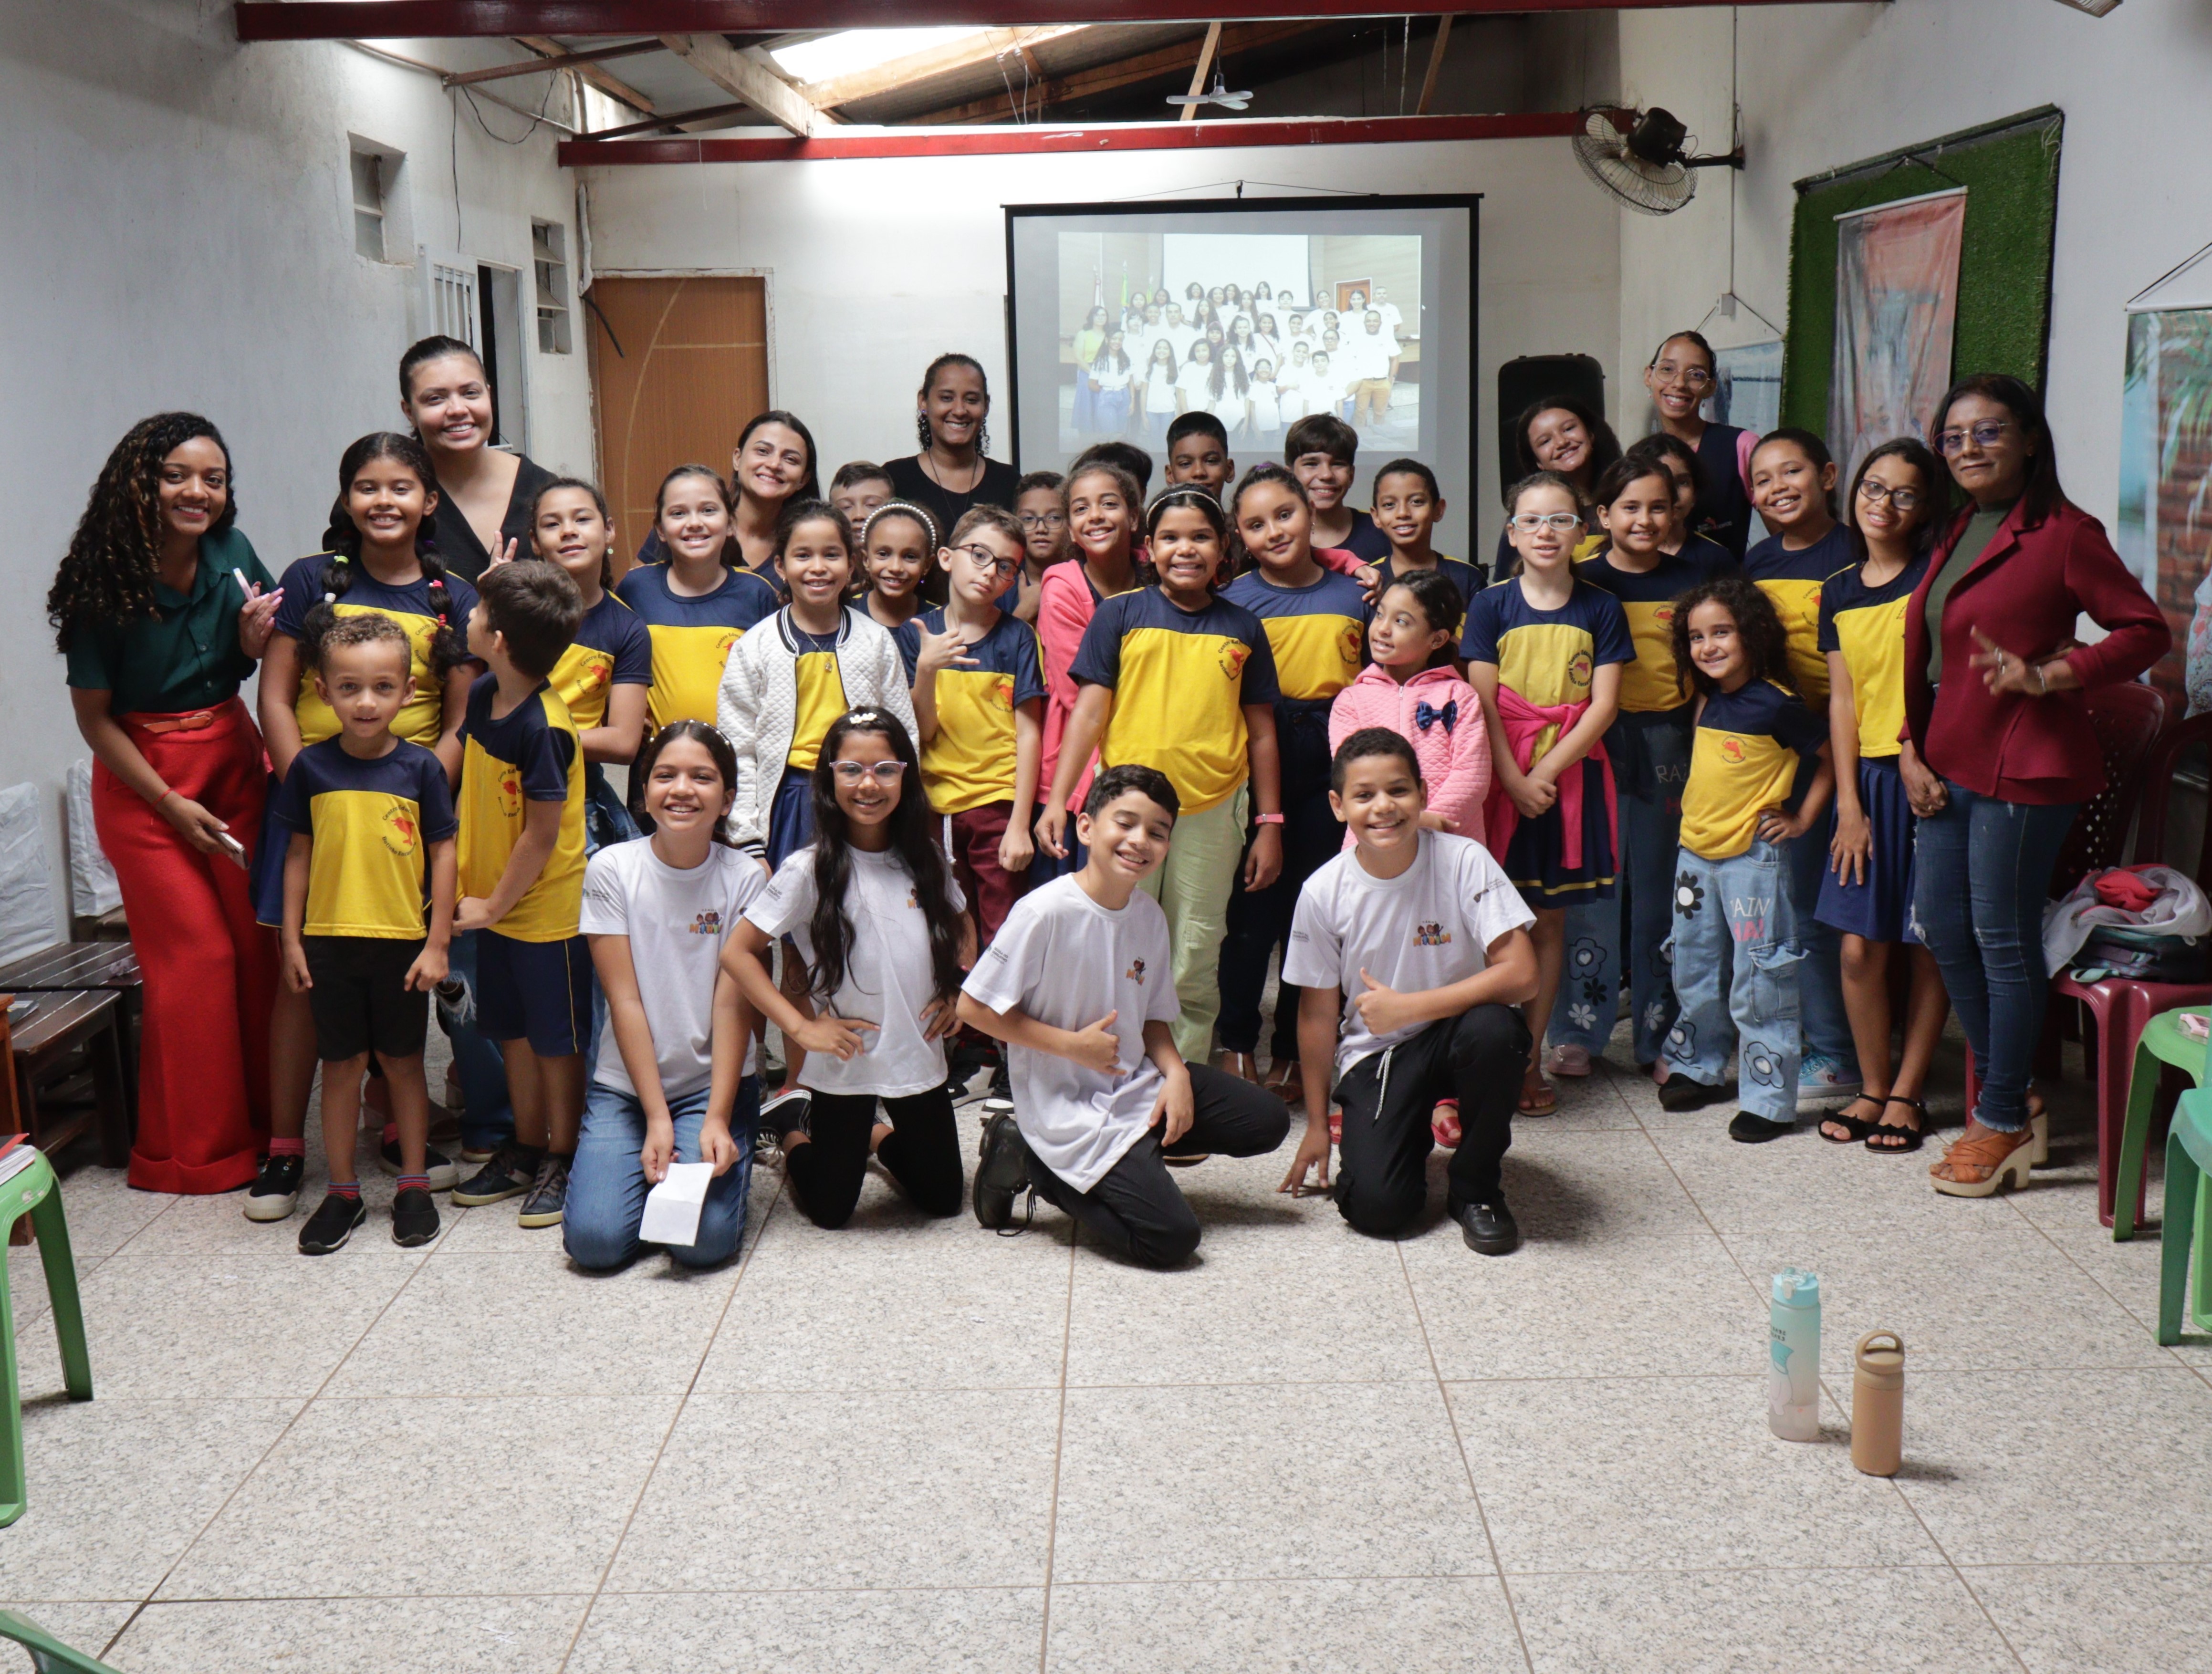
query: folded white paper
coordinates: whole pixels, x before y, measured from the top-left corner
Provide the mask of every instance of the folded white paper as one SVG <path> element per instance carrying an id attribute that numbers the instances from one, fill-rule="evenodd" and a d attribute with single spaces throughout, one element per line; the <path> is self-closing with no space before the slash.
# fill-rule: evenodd
<path id="1" fill-rule="evenodd" d="M 685 1163 L 671 1163 L 664 1180 L 651 1189 L 645 1203 L 639 1235 L 642 1241 L 686 1247 L 695 1244 L 704 1200 L 714 1174 L 711 1162 Z"/>

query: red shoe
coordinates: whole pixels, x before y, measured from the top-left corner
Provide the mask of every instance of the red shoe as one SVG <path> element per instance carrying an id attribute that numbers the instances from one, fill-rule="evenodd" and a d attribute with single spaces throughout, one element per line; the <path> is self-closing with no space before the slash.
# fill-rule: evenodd
<path id="1" fill-rule="evenodd" d="M 1341 1111 L 1332 1109 L 1329 1117 L 1329 1128 L 1332 1143 L 1341 1145 L 1343 1116 Z"/>
<path id="2" fill-rule="evenodd" d="M 1442 1148 L 1456 1149 L 1462 1142 L 1463 1133 L 1456 1101 L 1440 1101 L 1432 1112 L 1431 1126 L 1436 1143 Z"/>

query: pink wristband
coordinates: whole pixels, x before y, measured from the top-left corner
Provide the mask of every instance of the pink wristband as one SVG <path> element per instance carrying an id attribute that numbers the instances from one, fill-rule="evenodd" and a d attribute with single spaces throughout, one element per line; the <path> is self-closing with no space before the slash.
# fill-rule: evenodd
<path id="1" fill-rule="evenodd" d="M 1255 823 L 1262 826 L 1270 825 L 1279 826 L 1285 824 L 1285 816 L 1279 812 L 1275 813 L 1261 813 L 1255 816 Z"/>

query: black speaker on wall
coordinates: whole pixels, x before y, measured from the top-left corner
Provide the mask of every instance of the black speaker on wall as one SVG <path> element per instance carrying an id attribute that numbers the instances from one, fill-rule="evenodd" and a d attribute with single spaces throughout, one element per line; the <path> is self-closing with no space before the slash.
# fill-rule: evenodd
<path id="1" fill-rule="evenodd" d="M 1605 380 L 1601 363 L 1592 356 L 1578 354 L 1522 356 L 1502 364 L 1498 373 L 1499 489 L 1501 496 L 1522 476 L 1515 429 L 1522 414 L 1535 403 L 1562 397 L 1574 399 L 1601 416 L 1606 414 Z"/>

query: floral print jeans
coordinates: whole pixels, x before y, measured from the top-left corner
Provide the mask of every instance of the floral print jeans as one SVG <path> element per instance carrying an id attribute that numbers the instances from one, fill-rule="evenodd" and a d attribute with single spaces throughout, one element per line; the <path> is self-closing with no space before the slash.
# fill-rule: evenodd
<path id="1" fill-rule="evenodd" d="M 1674 987 L 1681 1008 L 1662 1051 L 1668 1071 L 1710 1087 L 1723 1084 L 1732 1049 L 1738 1054 L 1739 1107 L 1750 1114 L 1778 1122 L 1795 1119 L 1800 1056 L 1798 967 L 1802 960 L 1782 846 L 1757 839 L 1747 852 L 1723 861 L 1706 860 L 1685 848 L 1679 851 L 1673 901 L 1674 931 L 1670 943 Z"/>

